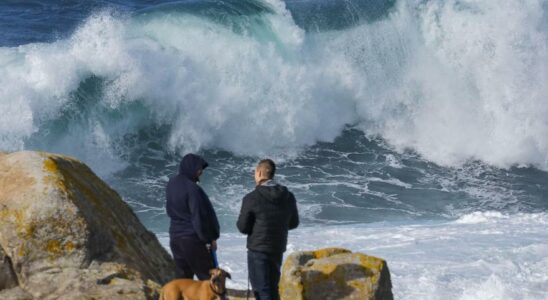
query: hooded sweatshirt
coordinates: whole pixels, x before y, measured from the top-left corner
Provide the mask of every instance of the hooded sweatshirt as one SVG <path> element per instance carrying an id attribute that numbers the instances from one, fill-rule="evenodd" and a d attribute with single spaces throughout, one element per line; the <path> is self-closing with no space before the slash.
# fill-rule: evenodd
<path id="1" fill-rule="evenodd" d="M 169 232 L 171 238 L 194 238 L 202 241 L 208 243 L 219 238 L 220 228 L 216 214 L 208 197 L 201 187 L 196 183 L 198 182 L 197 173 L 199 169 L 205 169 L 208 165 L 206 161 L 200 156 L 193 154 L 188 154 L 183 157 L 179 167 L 179 174 L 170 179 L 167 185 L 166 192 L 166 211 L 171 220 Z"/>
<path id="2" fill-rule="evenodd" d="M 277 254 L 285 252 L 287 243 L 288 230 L 296 228 L 299 224 L 299 219 L 295 197 L 286 187 L 278 184 L 273 181 L 269 181 L 257 187 L 243 198 L 241 210 L 237 223 L 238 230 L 243 233 L 248 235 L 247 240 L 247 247 L 249 250 L 267 253 Z"/>

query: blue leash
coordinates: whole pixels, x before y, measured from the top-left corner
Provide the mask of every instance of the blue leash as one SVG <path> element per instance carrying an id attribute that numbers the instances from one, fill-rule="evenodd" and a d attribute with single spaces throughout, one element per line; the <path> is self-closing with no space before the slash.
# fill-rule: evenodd
<path id="1" fill-rule="evenodd" d="M 216 251 L 212 250 L 211 253 L 212 258 L 213 262 L 215 268 L 218 268 L 219 266 L 218 260 L 217 256 Z"/>

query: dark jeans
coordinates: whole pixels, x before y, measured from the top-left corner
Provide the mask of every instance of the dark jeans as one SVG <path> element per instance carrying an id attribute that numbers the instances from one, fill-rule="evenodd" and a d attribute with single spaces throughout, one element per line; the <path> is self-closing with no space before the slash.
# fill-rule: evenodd
<path id="1" fill-rule="evenodd" d="M 199 280 L 206 280 L 210 278 L 209 272 L 213 267 L 214 269 L 212 257 L 207 248 L 205 243 L 197 239 L 191 238 L 172 238 L 170 241 L 170 246 L 176 265 L 176 274 L 177 278 L 186 278 L 193 279 L 195 274 Z"/>
<path id="2" fill-rule="evenodd" d="M 273 254 L 248 250 L 248 269 L 250 281 L 255 296 L 257 300 L 279 300 L 278 286 L 280 278 L 280 272 L 283 255 L 283 253 Z"/>

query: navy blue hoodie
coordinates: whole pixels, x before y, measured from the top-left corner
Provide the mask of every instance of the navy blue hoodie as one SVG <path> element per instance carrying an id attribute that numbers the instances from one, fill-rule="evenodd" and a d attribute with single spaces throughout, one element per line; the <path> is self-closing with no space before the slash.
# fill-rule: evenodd
<path id="1" fill-rule="evenodd" d="M 206 161 L 200 156 L 193 154 L 188 154 L 183 157 L 179 167 L 179 174 L 171 178 L 167 184 L 166 193 L 166 211 L 171 220 L 169 232 L 171 238 L 195 238 L 207 243 L 219 239 L 220 228 L 216 214 L 208 197 L 201 187 L 197 183 L 198 179 L 196 176 L 199 169 L 205 169 L 208 165 Z"/>

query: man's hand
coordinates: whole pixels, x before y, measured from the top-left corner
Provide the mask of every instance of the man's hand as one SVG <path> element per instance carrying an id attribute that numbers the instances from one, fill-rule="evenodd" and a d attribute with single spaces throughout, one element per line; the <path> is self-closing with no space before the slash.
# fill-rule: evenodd
<path id="1" fill-rule="evenodd" d="M 212 240 L 210 247 L 211 251 L 217 251 L 217 243 L 215 239 L 213 242 Z"/>

